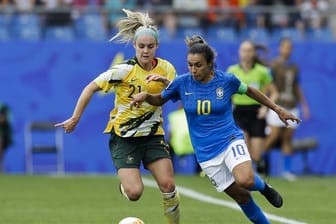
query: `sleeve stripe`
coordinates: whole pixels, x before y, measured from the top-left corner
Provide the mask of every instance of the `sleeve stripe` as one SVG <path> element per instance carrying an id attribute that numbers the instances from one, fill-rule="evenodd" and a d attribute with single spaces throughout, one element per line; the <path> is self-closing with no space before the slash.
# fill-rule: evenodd
<path id="1" fill-rule="evenodd" d="M 241 94 L 245 94 L 247 91 L 247 85 L 244 83 L 242 81 L 237 91 L 237 93 Z"/>

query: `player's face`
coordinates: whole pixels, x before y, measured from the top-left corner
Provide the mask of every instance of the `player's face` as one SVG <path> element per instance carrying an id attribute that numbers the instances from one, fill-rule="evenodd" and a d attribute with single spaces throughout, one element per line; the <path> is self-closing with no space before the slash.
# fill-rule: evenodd
<path id="1" fill-rule="evenodd" d="M 242 62 L 252 62 L 253 60 L 254 54 L 255 56 L 255 51 L 253 46 L 252 43 L 248 42 L 243 42 L 240 47 L 239 49 L 239 53 L 240 59 Z"/>
<path id="2" fill-rule="evenodd" d="M 188 54 L 187 60 L 188 62 L 188 68 L 194 79 L 203 83 L 207 83 L 208 81 L 212 79 L 213 75 L 212 76 L 213 72 L 210 65 L 207 62 L 205 58 L 202 54 Z"/>
<path id="3" fill-rule="evenodd" d="M 156 51 L 158 46 L 156 39 L 151 35 L 149 34 L 143 34 L 145 35 L 140 35 L 135 41 L 133 45 L 135 49 L 136 53 L 136 57 L 138 61 L 143 68 L 147 70 L 151 70 L 152 68 L 152 62 Z"/>
<path id="4" fill-rule="evenodd" d="M 285 40 L 281 43 L 280 48 L 280 54 L 285 58 L 289 58 L 290 55 L 292 51 L 292 44 L 289 40 Z"/>

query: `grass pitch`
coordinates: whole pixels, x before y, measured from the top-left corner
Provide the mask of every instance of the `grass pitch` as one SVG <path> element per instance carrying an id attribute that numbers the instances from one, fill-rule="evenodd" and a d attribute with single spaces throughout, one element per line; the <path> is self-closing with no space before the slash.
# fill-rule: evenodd
<path id="1" fill-rule="evenodd" d="M 144 220 L 146 224 L 161 224 L 165 223 L 162 211 L 161 197 L 157 188 L 147 186 L 141 199 L 137 202 L 129 202 L 120 195 L 118 188 L 119 181 L 116 176 L 46 176 L 40 175 L 32 176 L 10 175 L 0 175 L 0 223 L 8 224 L 116 224 L 124 217 L 135 216 Z M 254 198 L 266 213 L 298 223 L 321 224 L 334 223 L 336 219 L 335 209 L 336 205 L 336 177 L 301 177 L 298 181 L 292 182 L 272 178 L 268 180 L 284 196 L 284 206 L 279 209 L 274 208 L 257 192 L 253 193 Z M 191 198 L 181 194 L 181 224 L 212 224 L 227 223 L 232 224 L 249 223 L 241 211 Z M 176 176 L 177 185 L 214 198 L 226 200 L 232 202 L 224 193 L 217 193 L 208 179 L 195 176 Z M 287 223 L 285 222 L 272 221 L 272 223 Z M 149 175 L 144 178 L 151 179 Z"/>

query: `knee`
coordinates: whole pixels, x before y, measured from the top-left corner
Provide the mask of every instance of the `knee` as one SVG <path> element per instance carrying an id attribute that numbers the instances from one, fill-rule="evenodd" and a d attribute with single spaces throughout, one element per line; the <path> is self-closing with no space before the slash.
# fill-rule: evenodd
<path id="1" fill-rule="evenodd" d="M 242 176 L 238 178 L 236 178 L 236 183 L 241 187 L 248 190 L 252 188 L 253 188 L 255 182 L 254 180 L 254 176 L 252 175 L 245 175 L 247 176 Z"/>
<path id="2" fill-rule="evenodd" d="M 175 184 L 173 178 L 168 178 L 164 180 L 159 182 L 158 184 L 161 191 L 161 192 L 165 193 L 169 193 L 174 191 L 175 189 Z"/>
<path id="3" fill-rule="evenodd" d="M 140 199 L 141 196 L 143 191 L 143 187 L 141 186 L 132 186 L 130 187 L 124 187 L 123 192 L 124 190 L 124 193 L 128 200 L 132 201 L 136 201 Z"/>

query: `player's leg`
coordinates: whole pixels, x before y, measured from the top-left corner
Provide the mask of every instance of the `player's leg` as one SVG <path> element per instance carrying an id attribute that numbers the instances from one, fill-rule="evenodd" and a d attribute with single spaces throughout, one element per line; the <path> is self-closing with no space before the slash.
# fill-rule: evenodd
<path id="1" fill-rule="evenodd" d="M 151 163 L 147 167 L 151 172 L 157 183 L 161 192 L 163 199 L 164 213 L 166 217 L 169 224 L 179 224 L 179 196 L 176 189 L 174 180 L 173 175 L 173 167 L 170 159 L 164 158 Z"/>
<path id="2" fill-rule="evenodd" d="M 262 162 L 262 155 L 264 151 L 265 136 L 266 120 L 263 118 L 259 118 L 258 116 L 258 109 L 253 115 L 254 120 L 253 118 L 249 123 L 249 127 L 248 128 L 250 135 L 250 144 L 247 144 L 251 158 L 253 162 L 254 167 L 256 171 L 261 171 L 266 174 L 266 170 L 262 170 L 265 168 L 261 166 Z"/>
<path id="3" fill-rule="evenodd" d="M 128 200 L 133 201 L 137 201 L 141 196 L 144 188 L 139 168 L 141 163 L 142 156 L 142 152 L 137 149 L 137 145 L 135 141 L 136 140 L 130 141 L 128 139 L 117 136 L 116 134 L 112 132 L 110 138 L 109 144 L 111 157 L 112 157 L 113 163 L 117 171 L 118 175 L 120 179 L 120 190 L 123 196 L 125 196 Z"/>
<path id="4" fill-rule="evenodd" d="M 269 128 L 270 132 L 267 136 L 264 143 L 264 151 L 269 151 L 274 145 L 281 135 L 281 131 L 282 127 L 275 126 L 271 125 L 269 125 Z"/>
<path id="5" fill-rule="evenodd" d="M 138 201 L 141 196 L 144 188 L 140 172 L 138 168 L 120 168 L 117 173 L 120 179 L 120 190 L 123 196 L 125 196 L 128 200 L 133 201 Z"/>
<path id="6" fill-rule="evenodd" d="M 266 170 L 267 168 L 263 159 L 264 146 L 265 138 L 263 137 L 251 137 L 250 139 L 250 143 L 249 150 L 252 161 L 253 167 L 256 173 L 257 172 L 261 174 L 267 174 L 268 171 Z"/>
<path id="7" fill-rule="evenodd" d="M 292 146 L 292 142 L 294 131 L 294 129 L 292 128 L 284 128 L 282 138 L 282 144 L 283 164 L 283 171 L 282 175 L 286 180 L 293 181 L 297 178 L 295 176 L 291 171 L 292 155 L 293 151 Z"/>
<path id="8" fill-rule="evenodd" d="M 273 206 L 278 208 L 282 206 L 283 202 L 283 200 L 280 194 L 262 179 L 259 175 L 255 174 L 252 174 L 251 166 L 249 160 L 238 165 L 234 168 L 232 172 L 238 185 L 248 190 L 253 191 L 259 191 Z"/>
<path id="9" fill-rule="evenodd" d="M 251 191 L 257 191 L 261 192 L 272 205 L 276 207 L 281 207 L 283 203 L 283 200 L 280 194 L 275 190 L 268 184 L 266 184 L 264 180 L 253 172 L 251 160 L 248 159 L 249 157 L 247 148 L 244 142 L 238 142 L 231 145 L 228 152 L 230 153 L 226 158 L 226 164 L 231 171 L 232 169 L 232 174 L 236 183 L 241 187 Z"/>
<path id="10" fill-rule="evenodd" d="M 239 140 L 229 146 L 228 149 L 213 159 L 209 161 L 204 162 L 200 164 L 204 171 L 210 179 L 212 184 L 213 184 L 218 192 L 225 192 L 237 202 L 246 216 L 254 223 L 265 224 L 269 223 L 265 216 L 257 204 L 255 203 L 248 190 L 243 187 L 249 187 L 253 185 L 253 178 L 252 165 L 250 157 L 247 151 L 247 147 L 246 146 L 242 148 L 241 145 L 245 144 L 243 140 Z M 232 172 L 231 168 L 226 165 L 226 161 L 231 160 L 230 164 L 233 164 L 233 166 L 243 163 L 247 166 L 249 166 L 249 171 L 244 172 L 244 175 L 248 177 L 245 179 L 242 175 L 239 180 L 239 183 L 235 182 L 235 179 Z M 239 152 L 237 152 L 233 149 L 237 147 L 239 148 Z M 235 161 L 239 161 L 236 165 Z M 228 159 L 229 156 L 232 159 Z M 244 153 L 246 149 L 246 153 Z M 244 186 L 240 186 L 240 184 Z"/>
<path id="11" fill-rule="evenodd" d="M 151 137 L 142 147 L 145 151 L 145 156 L 143 161 L 146 168 L 150 171 L 157 183 L 162 195 L 163 199 L 163 204 L 164 214 L 166 217 L 168 224 L 178 224 L 180 219 L 179 200 L 179 196 L 175 185 L 174 176 L 174 172 L 172 162 L 169 154 L 168 147 L 163 138 L 163 136 Z"/>
<path id="12" fill-rule="evenodd" d="M 236 201 L 246 216 L 252 223 L 261 224 L 268 224 L 270 223 L 267 219 L 265 215 L 263 213 L 260 207 L 256 204 L 251 195 L 249 191 L 241 187 L 238 184 L 234 183 L 228 187 L 225 191 L 228 195 Z"/>
<path id="13" fill-rule="evenodd" d="M 263 151 L 264 139 L 263 137 L 251 137 L 250 140 L 250 151 L 251 157 L 253 161 L 258 162 L 260 161 L 261 157 Z"/>

